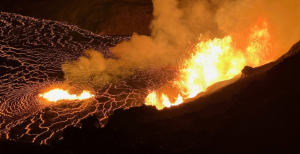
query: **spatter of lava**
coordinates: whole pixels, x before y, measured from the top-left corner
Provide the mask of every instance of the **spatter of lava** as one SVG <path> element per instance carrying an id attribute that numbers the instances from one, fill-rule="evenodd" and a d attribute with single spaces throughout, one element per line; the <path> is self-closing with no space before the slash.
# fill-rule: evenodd
<path id="1" fill-rule="evenodd" d="M 271 45 L 270 40 L 270 35 L 268 31 L 268 26 L 265 20 L 260 19 L 256 25 L 252 27 L 250 35 L 246 42 L 241 45 L 245 48 L 239 49 L 235 45 L 241 42 L 238 42 L 246 38 L 233 38 L 242 34 L 229 35 L 223 38 L 208 39 L 204 37 L 200 37 L 199 42 L 190 53 L 190 57 L 184 60 L 178 68 L 179 72 L 177 76 L 172 83 L 173 89 L 164 90 L 162 89 L 150 92 L 146 98 L 146 105 L 151 105 L 156 106 L 157 109 L 162 109 L 166 107 L 176 106 L 184 102 L 185 99 L 193 98 L 194 97 L 201 92 L 205 92 L 208 87 L 215 83 L 233 78 L 240 73 L 244 66 L 249 66 L 256 67 L 272 61 Z M 172 98 L 165 93 L 171 93 Z"/>
<path id="2" fill-rule="evenodd" d="M 39 97 L 41 97 L 45 99 L 50 102 L 56 102 L 60 100 L 66 100 L 70 101 L 75 100 L 83 100 L 91 98 L 95 96 L 96 95 L 91 94 L 89 91 L 85 91 L 85 90 L 79 95 L 74 94 L 70 94 L 68 90 L 64 90 L 59 88 L 54 88 L 56 89 L 50 90 L 50 91 L 43 94 L 39 94 Z"/>

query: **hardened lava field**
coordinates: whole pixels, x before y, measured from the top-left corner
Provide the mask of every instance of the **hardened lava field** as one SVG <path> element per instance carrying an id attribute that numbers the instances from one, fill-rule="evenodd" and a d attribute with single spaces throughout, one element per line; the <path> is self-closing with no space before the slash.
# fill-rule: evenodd
<path id="1" fill-rule="evenodd" d="M 142 105 L 150 89 L 158 88 L 174 77 L 174 70 L 168 69 L 154 68 L 144 71 L 136 70 L 134 74 L 128 77 L 124 77 L 116 82 L 103 85 L 93 85 L 93 82 L 77 84 L 69 88 L 79 91 L 83 89 L 83 85 L 89 84 L 90 87 L 94 87 L 92 92 L 96 97 L 87 100 L 77 101 L 61 101 L 50 104 L 45 103 L 39 99 L 38 95 L 41 90 L 56 85 L 66 84 L 61 67 L 64 62 L 77 60 L 82 54 L 84 50 L 93 49 L 102 53 L 104 57 L 109 58 L 111 54 L 108 48 L 115 46 L 118 42 L 129 39 L 129 37 L 123 36 L 100 36 L 71 25 L 64 23 L 28 17 L 10 13 L 5 13 L 1 12 L 0 15 L 0 117 L 0 131 L 1 137 L 18 141 L 32 142 L 40 144 L 46 144 L 51 142 L 55 138 L 59 137 L 63 129 L 69 126 L 80 126 L 80 120 L 92 115 L 96 115 L 103 126 L 107 122 L 108 116 L 112 114 L 115 109 L 122 108 L 127 108 Z"/>

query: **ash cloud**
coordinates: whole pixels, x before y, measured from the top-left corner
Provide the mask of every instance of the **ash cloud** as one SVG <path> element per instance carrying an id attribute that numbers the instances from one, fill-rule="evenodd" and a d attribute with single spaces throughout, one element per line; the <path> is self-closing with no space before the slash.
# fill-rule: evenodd
<path id="1" fill-rule="evenodd" d="M 115 54 L 116 59 L 105 59 L 100 52 L 91 50 L 86 51 L 86 57 L 80 57 L 78 61 L 74 62 L 66 62 L 62 67 L 66 80 L 92 80 L 99 83 L 104 83 L 123 76 L 131 74 L 130 68 L 135 68 L 142 69 L 159 66 L 161 67 L 168 66 L 173 66 L 179 63 L 181 59 L 187 55 L 189 46 L 198 41 L 200 34 L 213 38 L 217 37 L 220 38 L 233 33 L 246 29 L 250 29 L 256 22 L 261 17 L 265 18 L 269 26 L 273 50 L 277 54 L 273 57 L 277 58 L 286 52 L 300 37 L 300 21 L 298 20 L 300 13 L 300 1 L 296 0 L 291 0 L 287 1 L 281 0 L 273 1 L 275 0 L 152 0 L 153 4 L 153 19 L 150 26 L 152 32 L 150 36 L 140 35 L 133 33 L 131 40 L 122 42 L 110 50 Z"/>

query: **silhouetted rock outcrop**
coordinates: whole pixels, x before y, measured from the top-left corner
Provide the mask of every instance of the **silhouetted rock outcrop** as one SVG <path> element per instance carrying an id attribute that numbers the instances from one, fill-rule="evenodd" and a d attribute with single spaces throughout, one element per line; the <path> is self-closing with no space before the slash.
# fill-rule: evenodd
<path id="1" fill-rule="evenodd" d="M 245 66 L 242 71 L 242 77 L 246 77 L 252 74 L 254 70 L 253 67 L 247 66 Z"/>

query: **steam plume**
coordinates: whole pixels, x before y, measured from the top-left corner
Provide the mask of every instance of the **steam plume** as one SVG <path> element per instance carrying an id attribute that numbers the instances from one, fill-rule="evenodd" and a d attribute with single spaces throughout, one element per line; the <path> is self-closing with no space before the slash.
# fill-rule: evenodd
<path id="1" fill-rule="evenodd" d="M 152 0 L 154 9 L 153 14 L 154 18 L 150 26 L 152 31 L 151 36 L 145 36 L 134 33 L 130 41 L 125 41 L 120 43 L 110 50 L 115 54 L 116 59 L 105 59 L 100 52 L 91 50 L 85 51 L 86 57 L 80 57 L 78 61 L 74 62 L 66 62 L 62 67 L 66 80 L 84 80 L 91 79 L 96 82 L 103 83 L 111 80 L 131 73 L 130 68 L 136 68 L 143 69 L 154 66 L 168 66 L 178 64 L 179 60 L 187 54 L 187 48 L 198 40 L 200 34 L 205 35 L 211 38 L 220 37 L 240 31 L 251 27 L 258 19 L 262 17 L 266 19 L 268 23 L 272 41 L 273 51 L 277 53 L 274 58 L 277 58 L 286 52 L 292 44 L 299 40 L 300 34 L 300 23 L 299 19 L 300 11 L 300 1 L 296 0 L 290 0 L 288 1 L 282 0 L 186 0 Z"/>

